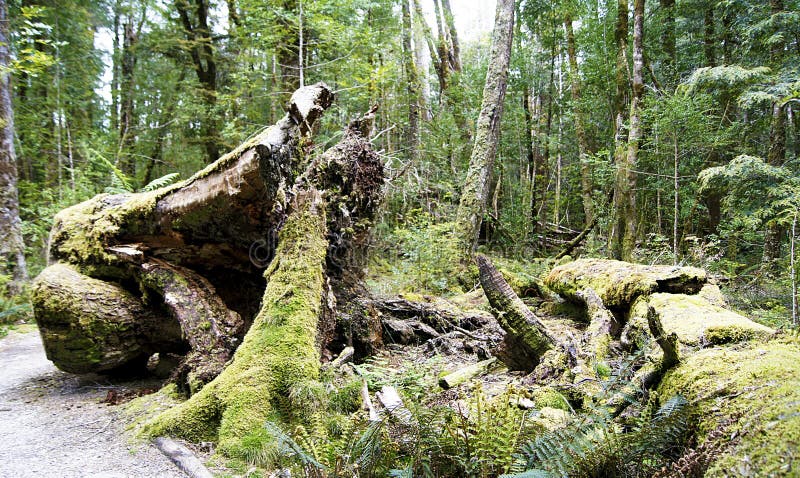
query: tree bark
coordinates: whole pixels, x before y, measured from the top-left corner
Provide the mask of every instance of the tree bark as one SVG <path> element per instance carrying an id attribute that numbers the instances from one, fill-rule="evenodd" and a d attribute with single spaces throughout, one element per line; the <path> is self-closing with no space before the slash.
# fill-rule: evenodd
<path id="1" fill-rule="evenodd" d="M 449 51 L 450 57 L 450 62 L 454 71 L 459 73 L 462 69 L 460 54 L 460 44 L 458 38 L 453 15 L 449 0 L 442 0 L 442 9 L 445 21 L 447 36 L 450 47 Z"/>
<path id="2" fill-rule="evenodd" d="M 617 0 L 617 21 L 615 31 L 615 43 L 617 48 L 616 63 L 616 92 L 613 111 L 615 130 L 615 143 L 614 156 L 615 178 L 613 227 L 611 234 L 612 255 L 617 259 L 623 259 L 623 237 L 625 233 L 625 222 L 626 204 L 621 189 L 625 186 L 620 182 L 623 178 L 622 166 L 626 159 L 626 151 L 624 125 L 627 100 L 628 83 L 627 78 L 628 65 L 626 55 L 628 43 L 628 0 Z"/>
<path id="3" fill-rule="evenodd" d="M 478 254 L 476 260 L 479 270 L 480 283 L 491 305 L 500 324 L 506 332 L 506 336 L 500 356 L 503 361 L 512 369 L 530 371 L 534 369 L 543 355 L 555 345 L 556 341 L 552 334 L 540 320 L 536 317 L 513 291 L 503 277 L 485 256 Z"/>
<path id="4" fill-rule="evenodd" d="M 120 109 L 119 142 L 118 149 L 120 170 L 129 177 L 134 178 L 136 171 L 132 148 L 135 143 L 134 120 L 134 73 L 136 62 L 135 46 L 137 38 L 130 16 L 123 26 L 123 42 L 121 54 L 121 79 L 119 91 L 120 95 Z"/>
<path id="5" fill-rule="evenodd" d="M 409 5 L 409 0 L 402 0 L 402 18 L 403 30 L 402 37 L 404 70 L 406 74 L 407 86 L 408 118 L 408 124 L 406 134 L 407 147 L 410 153 L 409 158 L 415 161 L 419 158 L 420 138 L 419 131 L 420 109 L 420 88 L 418 71 L 414 59 L 414 52 L 412 49 L 412 28 L 411 15 Z"/>
<path id="6" fill-rule="evenodd" d="M 716 57 L 716 39 L 715 30 L 714 7 L 714 3 L 708 3 L 704 12 L 703 49 L 707 66 L 711 67 L 716 66 L 717 62 Z"/>
<path id="7" fill-rule="evenodd" d="M 514 17 L 514 0 L 498 0 L 490 58 L 483 95 L 481 110 L 478 119 L 474 145 L 464 186 L 456 215 L 455 234 L 463 259 L 467 260 L 475 249 L 488 195 L 500 131 L 500 126 L 507 83 L 513 33 Z"/>
<path id="8" fill-rule="evenodd" d="M 14 143 L 14 118 L 12 100 L 10 66 L 8 5 L 6 0 L 0 0 L 0 274 L 10 276 L 9 292 L 14 293 L 19 291 L 22 285 L 27 279 L 27 270 L 24 252 L 24 244 L 21 232 L 21 221 L 19 215 L 19 205 L 17 183 L 17 164 Z"/>
<path id="9" fill-rule="evenodd" d="M 201 86 L 201 94 L 206 104 L 206 110 L 202 118 L 201 139 L 204 145 L 208 162 L 212 163 L 219 158 L 220 145 L 219 130 L 215 111 L 217 99 L 217 71 L 210 26 L 208 20 L 210 6 L 207 0 L 194 0 L 194 5 L 190 4 L 190 0 L 174 0 L 183 27 L 187 42 L 187 48 L 193 63 L 194 68 Z M 194 6 L 194 14 L 190 11 Z"/>
<path id="10" fill-rule="evenodd" d="M 662 39 L 662 47 L 665 57 L 664 67 L 667 85 L 673 86 L 677 75 L 677 62 L 676 43 L 675 20 L 675 0 L 660 0 L 660 7 L 662 11 L 664 24 L 664 33 Z"/>
<path id="11" fill-rule="evenodd" d="M 634 0 L 634 30 L 632 96 L 630 111 L 630 124 L 627 143 L 627 156 L 624 164 L 617 165 L 617 191 L 615 196 L 619 195 L 619 200 L 617 213 L 623 215 L 617 219 L 619 233 L 616 239 L 623 242 L 618 246 L 623 260 L 630 261 L 635 247 L 638 211 L 636 197 L 637 171 L 639 144 L 642 136 L 641 113 L 644 92 L 643 73 L 643 46 L 644 6 L 645 0 Z"/>
<path id="12" fill-rule="evenodd" d="M 571 15 L 568 11 L 564 17 L 564 25 L 566 33 L 571 93 L 573 104 L 575 133 L 578 145 L 581 180 L 581 191 L 584 213 L 584 227 L 588 228 L 594 221 L 594 207 L 592 201 L 592 191 L 593 187 L 591 169 L 588 160 L 589 148 L 585 130 L 583 112 L 581 104 L 581 89 L 580 74 L 578 68 L 575 40 Z"/>

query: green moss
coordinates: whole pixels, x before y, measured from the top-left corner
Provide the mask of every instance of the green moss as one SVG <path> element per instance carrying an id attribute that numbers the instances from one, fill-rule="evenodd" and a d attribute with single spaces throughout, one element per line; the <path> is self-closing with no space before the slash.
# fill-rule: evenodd
<path id="1" fill-rule="evenodd" d="M 618 261 L 599 259 L 581 259 L 554 268 L 544 280 L 545 285 L 568 300 L 575 302 L 582 302 L 576 293 L 580 290 L 588 287 L 592 288 L 609 308 L 628 308 L 637 297 L 655 292 L 686 288 L 699 290 L 707 279 L 705 271 L 691 267 L 658 266 L 648 266 Z"/>
<path id="2" fill-rule="evenodd" d="M 798 455 L 800 443 L 800 350 L 795 343 L 773 340 L 765 343 L 753 343 L 738 347 L 719 347 L 703 350 L 686 358 L 683 363 L 666 374 L 658 390 L 660 396 L 682 395 L 694 404 L 699 442 L 703 442 L 710 431 L 725 421 L 733 423 L 722 439 L 723 452 L 704 476 L 711 477 L 730 476 L 730 470 L 746 470 L 746 476 L 797 476 L 791 465 Z"/>
<path id="3" fill-rule="evenodd" d="M 501 257 L 491 256 L 492 262 L 517 295 L 521 297 L 537 297 L 543 295 L 544 286 L 540 277 L 544 275 L 550 266 L 550 260 L 541 260 L 533 262 L 519 261 Z"/>
<path id="4" fill-rule="evenodd" d="M 263 297 L 261 309 L 230 364 L 219 376 L 186 402 L 160 415 L 147 425 L 145 432 L 151 436 L 173 434 L 192 440 L 218 438 L 220 451 L 227 454 L 236 454 L 243 438 L 259 431 L 267 420 L 291 422 L 303 417 L 291 417 L 287 399 L 293 384 L 319 380 L 320 357 L 316 343 L 317 325 L 322 302 L 324 261 L 327 248 L 324 213 L 317 208 L 315 198 L 310 197 L 291 213 L 281 233 L 279 246 L 275 258 L 265 273 L 268 283 Z"/>
<path id="5" fill-rule="evenodd" d="M 332 410 L 343 413 L 352 413 L 360 409 L 362 403 L 361 394 L 360 394 L 362 385 L 360 379 L 354 378 L 342 386 L 336 388 L 329 398 L 329 405 Z"/>
<path id="6" fill-rule="evenodd" d="M 533 389 L 530 393 L 530 398 L 534 403 L 537 409 L 549 408 L 563 410 L 568 412 L 572 410 L 572 409 L 566 398 L 563 394 L 552 388 L 548 387 Z"/>
<path id="7" fill-rule="evenodd" d="M 96 276 L 117 277 L 122 274 L 118 258 L 106 251 L 107 246 L 114 243 L 113 238 L 125 235 L 147 234 L 151 232 L 155 225 L 151 218 L 156 206 L 157 201 L 164 193 L 164 189 L 151 192 L 119 195 L 101 194 L 81 203 L 65 209 L 56 214 L 50 237 L 50 255 L 58 259 L 73 264 L 80 264 L 82 272 Z"/>
<path id="8" fill-rule="evenodd" d="M 652 295 L 646 300 L 642 299 L 636 302 L 631 310 L 631 316 L 646 317 L 648 304 L 654 307 L 667 333 L 676 333 L 681 342 L 688 345 L 700 345 L 704 343 L 718 344 L 748 340 L 759 337 L 766 337 L 774 333 L 773 329 L 754 322 L 743 316 L 715 305 L 699 295 L 657 293 Z"/>

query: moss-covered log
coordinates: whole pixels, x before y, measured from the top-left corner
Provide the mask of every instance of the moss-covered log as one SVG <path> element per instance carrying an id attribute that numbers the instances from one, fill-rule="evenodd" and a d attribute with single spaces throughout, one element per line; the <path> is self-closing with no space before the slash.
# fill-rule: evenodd
<path id="1" fill-rule="evenodd" d="M 325 286 L 325 259 L 328 246 L 324 205 L 316 189 L 311 188 L 297 193 L 286 223 L 281 232 L 276 258 L 264 273 L 267 283 L 263 296 L 261 309 L 234 356 L 231 364 L 214 380 L 184 403 L 163 413 L 146 426 L 146 432 L 152 436 L 175 435 L 196 441 L 218 440 L 220 450 L 235 455 L 241 439 L 260 430 L 267 419 L 292 421 L 291 415 L 287 415 L 288 392 L 292 385 L 318 379 L 320 367 L 317 328 L 323 305 Z"/>
<path id="2" fill-rule="evenodd" d="M 592 288 L 609 309 L 627 309 L 637 297 L 657 292 L 683 293 L 692 294 L 697 293 L 707 281 L 707 275 L 703 269 L 661 265 L 648 266 L 619 261 L 599 259 L 580 259 L 554 268 L 545 279 L 545 285 L 566 299 L 578 303 L 583 303 L 583 299 L 577 294 L 580 290 Z"/>
<path id="3" fill-rule="evenodd" d="M 186 180 L 156 191 L 132 194 L 103 194 L 57 213 L 51 235 L 50 252 L 51 260 L 78 264 L 82 271 L 92 276 L 118 278 L 130 276 L 130 270 L 123 259 L 109 249 L 120 244 L 137 244 L 151 255 L 163 258 L 175 264 L 206 268 L 232 267 L 251 272 L 248 252 L 253 244 L 267 239 L 265 246 L 274 250 L 274 235 L 283 219 L 287 189 L 304 168 L 299 146 L 302 133 L 308 130 L 331 103 L 333 94 L 326 85 L 320 83 L 298 90 L 293 96 L 289 111 L 280 121 Z"/>
<path id="4" fill-rule="evenodd" d="M 91 278 L 80 273 L 68 265 L 56 264 L 45 269 L 34 282 L 32 301 L 47 357 L 63 370 L 74 373 L 100 372 L 113 370 L 133 363 L 143 365 L 155 348 L 168 349 L 177 347 L 181 340 L 179 328 L 170 326 L 171 321 L 147 308 L 140 299 L 118 285 Z M 149 334 L 153 329 L 159 329 L 159 334 Z"/>
<path id="5" fill-rule="evenodd" d="M 694 476 L 717 477 L 731 476 L 731 470 L 738 470 L 747 476 L 797 476 L 796 461 L 800 444 L 800 348 L 795 338 L 786 337 L 765 341 L 757 341 L 741 346 L 725 346 L 706 349 L 685 357 L 680 365 L 667 372 L 658 389 L 659 397 L 683 395 L 692 405 L 698 445 L 706 450 L 713 450 L 710 468 L 703 474 L 706 463 L 696 461 L 703 455 L 689 452 L 687 458 L 695 457 L 694 467 L 701 469 Z"/>
<path id="6" fill-rule="evenodd" d="M 766 337 L 774 333 L 773 329 L 755 322 L 741 315 L 713 304 L 700 294 L 695 295 L 659 293 L 636 299 L 629 313 L 629 329 L 647 325 L 648 308 L 652 308 L 659 318 L 667 334 L 675 333 L 681 343 L 693 346 L 708 344 L 719 344 L 739 342 Z"/>
<path id="7" fill-rule="evenodd" d="M 478 266 L 480 283 L 494 311 L 498 321 L 506 333 L 500 357 L 509 368 L 529 371 L 536 367 L 541 357 L 557 343 L 545 326 L 513 291 L 500 273 L 484 255 L 477 255 L 475 259 Z"/>

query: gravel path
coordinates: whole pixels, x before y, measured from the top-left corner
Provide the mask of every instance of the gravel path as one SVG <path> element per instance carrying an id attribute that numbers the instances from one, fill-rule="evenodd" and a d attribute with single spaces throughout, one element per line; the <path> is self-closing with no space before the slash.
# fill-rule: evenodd
<path id="1" fill-rule="evenodd" d="M 55 477 L 59 478 L 90 477 L 116 478 L 153 477 L 176 478 L 185 476 L 164 456 L 150 444 L 131 444 L 124 432 L 124 423 L 118 419 L 115 407 L 102 403 L 109 389 L 120 391 L 143 387 L 143 382 L 109 382 L 108 378 L 96 375 L 78 376 L 59 371 L 46 359 L 38 332 L 13 333 L 0 341 L 0 478 Z"/>

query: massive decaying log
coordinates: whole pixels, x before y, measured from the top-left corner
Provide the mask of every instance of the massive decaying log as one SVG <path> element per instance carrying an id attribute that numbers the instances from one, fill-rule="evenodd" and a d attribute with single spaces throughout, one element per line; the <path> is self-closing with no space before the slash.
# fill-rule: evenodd
<path id="1" fill-rule="evenodd" d="M 297 90 L 285 118 L 185 181 L 156 191 L 136 194 L 102 195 L 58 213 L 51 235 L 50 255 L 55 264 L 45 269 L 34 285 L 34 310 L 50 358 L 61 368 L 79 373 L 105 371 L 142 365 L 155 353 L 184 356 L 170 377 L 191 399 L 151 421 L 146 429 L 154 435 L 172 433 L 195 439 L 218 439 L 223 449 L 234 451 L 240 439 L 263 425 L 265 418 L 291 421 L 285 410 L 289 386 L 317 379 L 322 357 L 331 357 L 351 345 L 360 355 L 381 346 L 380 322 L 362 282 L 370 229 L 382 197 L 383 167 L 364 134 L 376 109 L 347 126 L 339 143 L 310 161 L 304 138 L 332 100 L 332 92 L 322 83 Z"/>
<path id="2" fill-rule="evenodd" d="M 696 293 L 708 281 L 705 271 L 697 268 L 660 265 L 648 266 L 619 261 L 599 259 L 580 259 L 554 268 L 545 279 L 545 285 L 566 299 L 578 303 L 585 302 L 577 293 L 586 288 L 593 289 L 608 309 L 627 308 L 638 296 L 658 292 L 681 293 Z"/>
<path id="3" fill-rule="evenodd" d="M 277 419 L 280 410 L 292 409 L 288 405 L 289 390 L 292 385 L 318 379 L 320 367 L 317 328 L 324 301 L 325 287 L 324 266 L 327 247 L 325 212 L 319 192 L 314 188 L 297 193 L 286 224 L 281 231 L 277 255 L 264 274 L 267 284 L 262 301 L 263 305 L 241 345 L 236 351 L 232 363 L 215 379 L 184 403 L 167 411 L 148 424 L 147 432 L 153 436 L 176 435 L 195 441 L 215 439 L 222 450 L 235 454 L 238 440 L 260 429 L 268 418 Z"/>
<path id="4" fill-rule="evenodd" d="M 48 359 L 52 360 L 63 370 L 74 373 L 100 372 L 113 370 L 131 363 L 142 363 L 157 349 L 180 343 L 181 333 L 179 327 L 170 327 L 164 316 L 147 308 L 140 299 L 118 285 L 89 277 L 64 264 L 56 264 L 44 270 L 39 276 L 34 287 L 32 300 L 36 306 L 36 316 Z M 157 333 L 153 333 L 155 324 L 166 324 Z"/>

